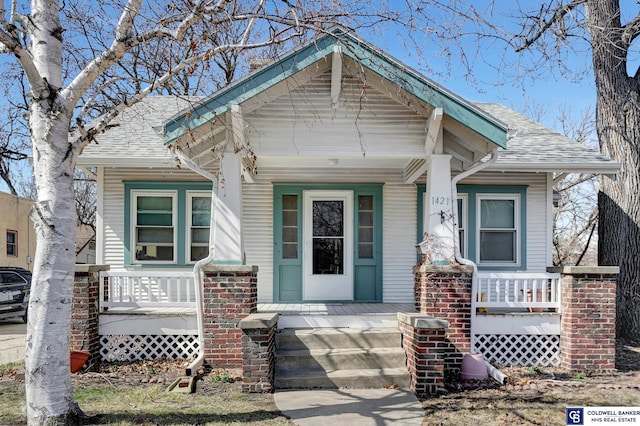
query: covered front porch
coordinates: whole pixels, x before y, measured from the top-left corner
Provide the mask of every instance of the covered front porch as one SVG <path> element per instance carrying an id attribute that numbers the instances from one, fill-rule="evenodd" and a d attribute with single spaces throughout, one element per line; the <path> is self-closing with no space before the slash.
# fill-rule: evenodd
<path id="1" fill-rule="evenodd" d="M 561 275 L 557 273 L 495 272 L 468 273 L 468 286 L 452 300 L 446 293 L 456 286 L 443 287 L 437 292 L 432 292 L 433 302 L 424 302 L 417 293 L 423 291 L 416 287 L 416 303 L 364 303 L 342 302 L 304 303 L 256 303 L 249 311 L 260 314 L 277 314 L 277 329 L 326 328 L 330 327 L 358 329 L 371 328 L 398 327 L 398 313 L 424 313 L 449 322 L 452 330 L 459 328 L 466 336 L 468 350 L 484 354 L 487 359 L 509 365 L 557 364 L 559 360 L 560 321 L 562 308 L 561 296 L 562 292 Z M 189 357 L 196 353 L 199 345 L 195 279 L 193 272 L 158 271 L 104 271 L 100 273 L 99 288 L 100 328 L 102 360 L 130 360 L 167 354 L 165 347 L 172 347 L 171 357 Z M 237 310 L 232 300 L 223 300 L 213 305 L 223 313 Z M 158 353 L 135 350 L 141 341 L 153 341 Z M 181 355 L 178 345 L 181 341 L 190 349 Z M 458 316 L 465 317 L 463 326 L 455 321 Z M 250 268 L 239 266 L 229 266 L 225 268 Z M 204 300 L 205 311 L 209 305 Z"/>

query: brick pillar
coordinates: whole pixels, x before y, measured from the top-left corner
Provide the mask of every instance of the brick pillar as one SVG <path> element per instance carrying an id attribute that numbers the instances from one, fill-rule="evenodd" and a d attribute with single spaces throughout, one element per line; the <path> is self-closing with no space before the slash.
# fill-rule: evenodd
<path id="1" fill-rule="evenodd" d="M 411 313 L 398 313 L 398 321 L 402 336 L 402 343 L 406 353 L 407 367 L 411 376 L 410 389 L 419 396 L 435 395 L 444 388 L 444 378 L 445 360 L 447 356 L 448 346 L 445 335 L 448 326 L 447 322 L 419 314 Z"/>
<path id="2" fill-rule="evenodd" d="M 421 314 L 445 321 L 449 324 L 446 334 L 446 343 L 451 346 L 448 351 L 445 369 L 456 369 L 460 367 L 464 354 L 469 353 L 471 348 L 471 303 L 473 267 L 463 265 L 437 265 L 427 264 L 423 262 L 414 268 L 415 281 L 414 288 L 416 308 Z"/>
<path id="3" fill-rule="evenodd" d="M 204 359 L 211 367 L 222 368 L 242 368 L 242 331 L 239 326 L 240 320 L 257 311 L 257 266 L 233 265 L 211 265 L 204 268 L 203 296 L 204 313 L 203 317 L 204 325 Z"/>
<path id="4" fill-rule="evenodd" d="M 242 330 L 242 344 L 243 358 L 242 363 L 243 377 L 242 392 L 260 393 L 261 392 L 270 393 L 274 391 L 275 355 L 275 338 L 277 322 L 279 314 L 269 313 L 271 314 L 253 314 L 240 321 L 239 325 Z"/>
<path id="5" fill-rule="evenodd" d="M 70 348 L 77 351 L 85 351 L 91 354 L 85 365 L 90 367 L 97 365 L 100 360 L 99 315 L 99 272 L 109 270 L 109 266 L 101 265 L 76 265 L 73 294 L 71 325 Z"/>
<path id="6" fill-rule="evenodd" d="M 562 274 L 562 300 L 560 350 L 560 365 L 567 370 L 575 372 L 585 371 L 592 372 L 610 372 L 615 370 L 616 288 L 616 278 L 619 271 L 619 267 L 571 267 L 551 268 L 549 272 L 558 272 Z"/>

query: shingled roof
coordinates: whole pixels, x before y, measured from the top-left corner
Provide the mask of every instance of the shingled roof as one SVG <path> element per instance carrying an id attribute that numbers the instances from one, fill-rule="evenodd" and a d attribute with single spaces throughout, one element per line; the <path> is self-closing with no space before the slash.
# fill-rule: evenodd
<path id="1" fill-rule="evenodd" d="M 508 140 L 508 149 L 500 149 L 498 159 L 492 169 L 520 171 L 558 171 L 575 172 L 579 171 L 605 173 L 616 173 L 620 165 L 594 150 L 587 147 L 503 105 L 494 103 L 474 103 L 491 115 L 498 117 L 512 129 L 516 131 L 515 136 Z"/>
<path id="2" fill-rule="evenodd" d="M 200 99 L 196 97 L 150 96 L 128 109 L 114 122 L 115 126 L 98 137 L 98 143 L 87 146 L 78 161 L 78 165 L 97 166 L 160 166 L 173 167 L 174 163 L 169 152 L 164 143 L 162 127 L 167 119 L 189 107 Z M 497 116 L 512 129 L 517 131 L 509 141 L 507 149 L 500 149 L 498 160 L 490 169 L 509 171 L 560 171 L 570 172 L 583 171 L 609 174 L 614 173 L 619 169 L 619 164 L 563 135 L 503 105 L 494 103 L 475 103 L 475 105 L 493 116 Z"/>

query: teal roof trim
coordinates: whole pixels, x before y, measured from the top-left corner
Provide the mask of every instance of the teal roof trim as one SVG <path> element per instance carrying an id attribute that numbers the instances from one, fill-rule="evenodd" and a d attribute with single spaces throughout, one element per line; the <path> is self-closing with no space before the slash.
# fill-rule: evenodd
<path id="1" fill-rule="evenodd" d="M 435 107 L 443 108 L 443 112 L 502 148 L 507 148 L 507 127 L 478 108 L 388 56 L 367 43 L 345 32 L 341 29 L 337 29 L 330 35 L 324 35 L 300 49 L 293 51 L 282 59 L 267 66 L 211 96 L 194 108 L 182 113 L 165 124 L 165 143 L 170 143 L 188 133 L 188 129 L 194 129 L 214 119 L 228 110 L 232 104 L 238 104 L 264 91 L 332 53 L 336 45 L 342 46 L 343 54 L 358 62 L 375 73 L 395 84 L 425 102 Z"/>
<path id="2" fill-rule="evenodd" d="M 507 127 L 466 101 L 394 60 L 359 41 L 351 39 L 356 43 L 349 43 L 343 50 L 343 54 L 358 62 L 375 73 L 395 84 L 425 102 L 436 108 L 443 108 L 444 113 L 483 136 L 500 147 L 506 148 L 507 142 Z"/>
<path id="3" fill-rule="evenodd" d="M 165 143 L 167 144 L 177 139 L 187 133 L 187 129 L 194 129 L 212 120 L 229 110 L 231 104 L 238 104 L 264 91 L 325 57 L 333 52 L 334 41 L 333 37 L 324 37 L 308 45 L 302 49 L 293 52 L 281 60 L 263 68 L 250 76 L 218 92 L 214 95 L 204 100 L 197 106 L 182 113 L 166 123 L 164 127 Z"/>

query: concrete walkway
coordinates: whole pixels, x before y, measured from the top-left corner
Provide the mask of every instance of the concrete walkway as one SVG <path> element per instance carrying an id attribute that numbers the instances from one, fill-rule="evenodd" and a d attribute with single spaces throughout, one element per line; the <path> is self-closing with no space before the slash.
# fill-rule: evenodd
<path id="1" fill-rule="evenodd" d="M 336 389 L 334 390 L 311 390 L 277 391 L 274 396 L 276 405 L 282 412 L 298 425 L 303 426 L 352 425 L 360 426 L 403 425 L 421 425 L 424 418 L 424 411 L 415 394 L 407 391 L 388 389 Z"/>
<path id="2" fill-rule="evenodd" d="M 16 320 L 14 321 L 4 321 L 0 322 L 0 366 L 11 363 L 20 363 L 24 362 L 25 352 L 25 345 L 26 325 L 20 320 Z"/>

